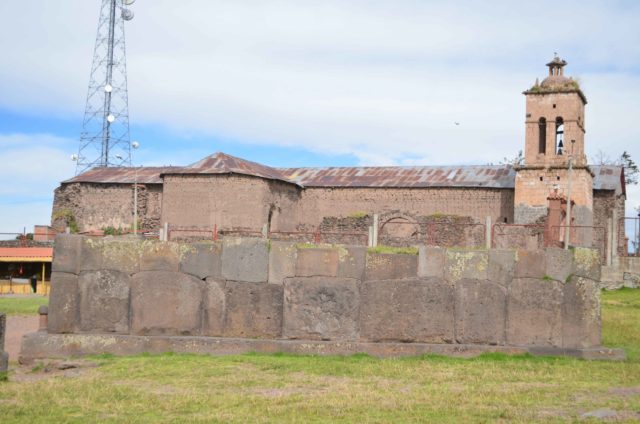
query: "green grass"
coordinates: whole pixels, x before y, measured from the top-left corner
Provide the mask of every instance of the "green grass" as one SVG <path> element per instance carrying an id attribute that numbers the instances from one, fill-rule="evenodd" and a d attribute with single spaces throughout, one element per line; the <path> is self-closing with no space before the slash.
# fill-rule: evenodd
<path id="1" fill-rule="evenodd" d="M 385 254 L 403 254 L 418 255 L 418 248 L 414 247 L 396 247 L 380 245 L 375 247 L 369 247 L 367 250 L 368 253 Z"/>
<path id="2" fill-rule="evenodd" d="M 0 296 L 0 312 L 4 312 L 8 315 L 36 315 L 38 312 L 38 308 L 42 305 L 48 305 L 48 297 L 40 296 L 24 296 L 26 297 L 14 296 L 8 297 Z"/>
<path id="3" fill-rule="evenodd" d="M 487 354 L 471 359 L 458 359 L 432 355 L 399 359 L 376 359 L 363 354 L 346 357 L 328 357 L 252 354 L 221 357 L 169 354 L 155 356 L 116 357 L 107 355 L 88 359 L 99 364 L 95 368 L 85 368 L 75 377 L 50 376 L 40 368 L 27 369 L 21 382 L 11 373 L 9 382 L 0 384 L 0 415 L 2 423 L 99 422 L 155 423 L 160 422 L 217 422 L 250 423 L 274 422 L 335 423 L 441 422 L 450 423 L 499 422 L 578 422 L 582 413 L 601 408 L 609 408 L 625 414 L 626 422 L 633 422 L 635 411 L 640 411 L 640 289 L 603 293 L 603 335 L 606 344 L 625 347 L 631 355 L 623 362 L 588 361 L 565 358 Z"/>

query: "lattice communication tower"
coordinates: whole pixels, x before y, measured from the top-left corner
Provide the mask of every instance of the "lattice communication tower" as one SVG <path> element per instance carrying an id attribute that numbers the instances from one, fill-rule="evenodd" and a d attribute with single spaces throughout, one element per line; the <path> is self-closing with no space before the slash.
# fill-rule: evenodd
<path id="1" fill-rule="evenodd" d="M 125 37 L 125 22 L 133 19 L 134 13 L 128 8 L 136 0 L 102 0 L 101 10 L 94 52 L 78 155 L 74 157 L 77 162 L 76 175 L 94 167 L 131 166 L 131 150 L 129 124 Z"/>

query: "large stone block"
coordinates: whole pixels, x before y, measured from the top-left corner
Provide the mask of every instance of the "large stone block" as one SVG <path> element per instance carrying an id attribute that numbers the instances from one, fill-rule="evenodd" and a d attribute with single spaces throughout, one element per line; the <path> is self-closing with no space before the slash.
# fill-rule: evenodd
<path id="1" fill-rule="evenodd" d="M 337 277 L 342 278 L 350 278 L 359 280 L 363 279 L 365 268 L 367 252 L 367 248 L 358 246 L 346 246 L 344 247 L 340 247 L 338 253 L 338 264 Z"/>
<path id="2" fill-rule="evenodd" d="M 336 277 L 338 273 L 339 254 L 338 249 L 329 247 L 325 248 L 305 248 L 298 249 L 296 265 L 296 276 L 301 277 L 323 276 L 328 277 Z"/>
<path id="3" fill-rule="evenodd" d="M 268 282 L 272 284 L 283 284 L 283 279 L 295 276 L 295 272 L 297 256 L 297 250 L 296 243 L 280 241 L 271 241 L 270 244 L 269 257 Z"/>
<path id="4" fill-rule="evenodd" d="M 573 255 L 571 251 L 559 248 L 547 248 L 545 251 L 546 259 L 545 257 L 546 269 L 545 275 L 552 279 L 562 282 L 566 282 L 568 278 L 572 275 L 573 267 Z"/>
<path id="5" fill-rule="evenodd" d="M 82 272 L 78 279 L 80 302 L 80 327 L 81 331 L 129 333 L 129 304 L 130 278 L 128 274 L 120 271 L 105 270 L 103 271 L 90 271 Z"/>
<path id="6" fill-rule="evenodd" d="M 216 278 L 220 278 L 222 274 L 222 267 L 221 263 L 222 247 L 221 243 L 197 243 L 189 246 L 181 256 L 180 267 L 181 272 L 192 275 L 201 279 L 209 277 Z"/>
<path id="7" fill-rule="evenodd" d="M 362 283 L 360 293 L 360 332 L 362 340 L 375 341 L 392 341 L 438 343 L 452 343 L 454 339 L 454 317 L 455 299 L 453 286 L 438 279 L 411 279 L 405 280 L 368 281 Z"/>
<path id="8" fill-rule="evenodd" d="M 546 256 L 544 250 L 517 250 L 517 260 L 515 270 L 515 278 L 536 278 L 541 279 L 545 276 L 546 268 Z"/>
<path id="9" fill-rule="evenodd" d="M 283 290 L 282 285 L 227 281 L 225 288 L 226 310 L 224 336 L 229 337 L 270 338 L 278 338 L 282 335 Z"/>
<path id="10" fill-rule="evenodd" d="M 418 255 L 400 254 L 370 253 L 367 256 L 364 280 L 386 280 L 416 278 L 417 277 L 418 259 Z"/>
<path id="11" fill-rule="evenodd" d="M 310 277 L 302 278 L 284 279 L 284 310 L 283 333 L 284 338 L 319 340 L 345 340 L 356 341 L 358 337 L 358 327 L 359 297 L 357 280 L 326 277 Z"/>
<path id="12" fill-rule="evenodd" d="M 570 348 L 584 348 L 600 346 L 601 340 L 600 290 L 597 282 L 587 279 L 579 277 L 572 277 L 570 281 L 563 286 L 562 324 L 563 347 Z"/>
<path id="13" fill-rule="evenodd" d="M 453 283 L 462 279 L 488 279 L 488 251 L 484 250 L 456 250 L 450 249 L 446 251 L 445 272 L 445 278 L 448 282 Z"/>
<path id="14" fill-rule="evenodd" d="M 80 266 L 82 246 L 84 237 L 83 236 L 68 234 L 58 234 L 55 239 L 53 254 L 52 272 L 61 272 L 75 274 L 79 274 L 80 270 Z"/>
<path id="15" fill-rule="evenodd" d="M 0 351 L 1 353 L 4 349 L 5 345 L 6 325 L 6 314 L 2 312 L 0 312 Z"/>
<path id="16" fill-rule="evenodd" d="M 139 272 L 139 265 L 141 250 L 143 245 L 140 241 L 134 240 L 111 239 L 107 238 L 103 239 L 86 238 L 83 243 L 81 257 L 80 271 L 88 271 L 109 270 L 120 271 L 129 274 L 133 274 Z"/>
<path id="17" fill-rule="evenodd" d="M 203 307 L 204 311 L 202 335 L 209 336 L 224 336 L 224 325 L 226 310 L 226 305 L 225 282 L 211 278 L 207 278 L 205 286 L 204 303 Z"/>
<path id="18" fill-rule="evenodd" d="M 600 281 L 601 277 L 601 268 L 600 255 L 598 250 L 588 248 L 576 247 L 572 249 L 573 251 L 573 260 L 574 264 L 573 271 L 573 275 L 590 279 L 596 281 Z"/>
<path id="19" fill-rule="evenodd" d="M 491 249 L 489 252 L 488 279 L 489 281 L 503 285 L 508 285 L 514 277 L 516 260 L 516 250 Z"/>
<path id="20" fill-rule="evenodd" d="M 222 277 L 227 280 L 250 282 L 267 282 L 268 278 L 269 252 L 268 243 L 267 239 L 249 238 L 225 237 L 223 241 L 222 262 Z"/>
<path id="21" fill-rule="evenodd" d="M 446 250 L 438 247 L 430 247 L 423 245 L 419 246 L 418 269 L 418 276 L 424 278 L 431 277 L 443 279 L 444 275 L 446 255 Z"/>
<path id="22" fill-rule="evenodd" d="M 148 271 L 164 271 L 175 272 L 179 271 L 180 259 L 181 254 L 190 250 L 189 246 L 184 248 L 185 252 L 182 252 L 179 244 L 171 242 L 158 242 L 144 241 L 141 246 L 140 269 L 141 272 Z"/>
<path id="23" fill-rule="evenodd" d="M 562 319 L 563 283 L 551 280 L 524 278 L 514 279 L 508 290 L 507 307 L 507 343 L 513 345 L 562 346 Z"/>
<path id="24" fill-rule="evenodd" d="M 469 344 L 474 343 L 481 344 L 500 345 L 505 343 L 506 293 L 506 289 L 499 284 L 483 280 L 472 280 L 467 279 L 456 282 L 456 338 L 459 343 Z"/>
<path id="25" fill-rule="evenodd" d="M 204 292 L 204 282 L 192 276 L 172 271 L 146 271 L 133 275 L 131 282 L 131 333 L 138 335 L 199 335 L 202 315 L 202 300 Z"/>
<path id="26" fill-rule="evenodd" d="M 58 272 L 53 272 L 51 278 L 51 289 L 49 302 L 48 321 L 48 331 L 51 333 L 73 333 L 76 329 L 79 312 L 78 305 L 79 292 L 78 291 L 78 276 L 74 274 Z"/>

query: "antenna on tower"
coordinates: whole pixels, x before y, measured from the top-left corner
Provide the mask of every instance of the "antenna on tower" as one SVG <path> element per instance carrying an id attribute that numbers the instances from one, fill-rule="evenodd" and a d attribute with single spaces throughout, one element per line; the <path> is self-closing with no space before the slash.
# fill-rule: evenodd
<path id="1" fill-rule="evenodd" d="M 102 0 L 87 97 L 79 149 L 76 161 L 76 175 L 94 167 L 131 166 L 131 146 L 130 142 L 125 37 L 124 22 L 134 19 L 134 13 L 128 7 L 136 0 Z"/>

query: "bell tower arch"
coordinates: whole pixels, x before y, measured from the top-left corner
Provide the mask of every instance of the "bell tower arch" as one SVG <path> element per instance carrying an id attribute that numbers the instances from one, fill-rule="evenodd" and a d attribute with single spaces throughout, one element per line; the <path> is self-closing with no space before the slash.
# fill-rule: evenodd
<path id="1" fill-rule="evenodd" d="M 565 76 L 564 69 L 567 63 L 556 55 L 548 64 L 548 76 L 540 83 L 537 79 L 534 85 L 523 93 L 526 98 L 525 141 L 525 153 L 524 164 L 516 168 L 515 199 L 515 223 L 528 224 L 544 221 L 549 208 L 548 201 L 550 193 L 558 193 L 563 196 L 570 196 L 575 206 L 571 214 L 571 225 L 582 226 L 591 226 L 593 221 L 593 175 L 588 167 L 585 152 L 585 108 L 587 100 L 577 81 L 570 77 Z"/>

